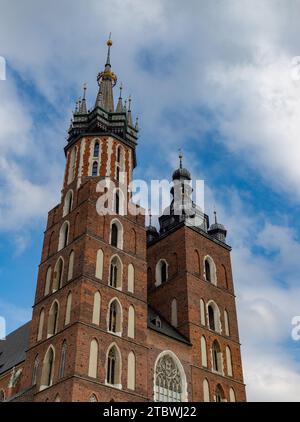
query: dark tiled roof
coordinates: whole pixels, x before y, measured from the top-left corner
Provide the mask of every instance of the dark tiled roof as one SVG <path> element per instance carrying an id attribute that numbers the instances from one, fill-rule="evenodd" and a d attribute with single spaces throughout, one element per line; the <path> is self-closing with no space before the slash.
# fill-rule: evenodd
<path id="1" fill-rule="evenodd" d="M 0 375 L 12 368 L 20 363 L 25 360 L 26 351 L 28 347 L 29 336 L 30 330 L 30 321 L 25 324 L 14 331 L 7 336 L 5 340 L 0 340 Z"/>
<path id="2" fill-rule="evenodd" d="M 176 328 L 166 321 L 166 319 L 159 314 L 155 309 L 150 306 L 148 306 L 148 328 L 150 328 L 158 332 L 181 342 L 183 342 L 189 345 L 191 344 L 188 339 L 178 332 Z M 156 325 L 156 320 L 158 316 L 159 319 L 161 324 L 160 327 Z"/>

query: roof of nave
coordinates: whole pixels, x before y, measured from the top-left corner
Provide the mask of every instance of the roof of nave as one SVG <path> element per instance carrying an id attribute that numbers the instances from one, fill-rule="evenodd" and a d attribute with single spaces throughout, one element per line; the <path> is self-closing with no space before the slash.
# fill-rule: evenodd
<path id="1" fill-rule="evenodd" d="M 0 375 L 4 373 L 15 366 L 16 366 L 25 360 L 26 352 L 28 345 L 30 329 L 31 320 L 25 324 L 9 334 L 6 338 L 6 340 L 0 340 Z"/>
<path id="2" fill-rule="evenodd" d="M 163 317 L 153 308 L 149 305 L 148 306 L 148 328 L 152 329 L 160 333 L 179 341 L 189 345 L 191 344 L 188 339 L 178 332 L 176 328 L 174 327 Z M 160 322 L 160 326 L 155 322 L 157 322 L 157 318 L 158 318 Z"/>

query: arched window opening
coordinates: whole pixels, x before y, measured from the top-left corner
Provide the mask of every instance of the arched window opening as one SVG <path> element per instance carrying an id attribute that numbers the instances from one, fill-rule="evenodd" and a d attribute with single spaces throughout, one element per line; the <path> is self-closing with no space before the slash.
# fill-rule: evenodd
<path id="1" fill-rule="evenodd" d="M 73 278 L 74 264 L 74 258 L 75 256 L 74 251 L 71 251 L 70 255 L 69 256 L 68 273 L 67 277 L 67 281 L 69 281 Z"/>
<path id="2" fill-rule="evenodd" d="M 211 279 L 211 273 L 210 264 L 208 260 L 205 260 L 205 277 L 208 282 L 209 282 L 213 281 Z"/>
<path id="3" fill-rule="evenodd" d="M 57 402 L 61 402 L 61 400 L 59 395 L 58 393 L 55 397 L 55 400 L 53 401 Z"/>
<path id="4" fill-rule="evenodd" d="M 222 270 L 222 274 L 223 282 L 225 288 L 228 289 L 228 280 L 227 273 L 226 269 L 224 265 L 221 266 Z"/>
<path id="5" fill-rule="evenodd" d="M 111 221 L 110 239 L 110 243 L 111 245 L 120 249 L 123 249 L 123 227 L 119 221 L 115 219 Z"/>
<path id="6" fill-rule="evenodd" d="M 98 162 L 96 161 L 94 161 L 92 165 L 92 176 L 94 177 L 98 176 Z"/>
<path id="7" fill-rule="evenodd" d="M 116 346 L 112 345 L 114 346 L 111 346 L 108 352 L 107 359 L 107 367 L 106 380 L 107 384 L 111 385 L 117 388 L 122 388 L 121 383 L 121 360 L 120 353 Z"/>
<path id="8" fill-rule="evenodd" d="M 32 386 L 36 385 L 37 383 L 37 377 L 39 365 L 39 358 L 38 354 L 35 358 L 33 369 L 32 376 Z"/>
<path id="9" fill-rule="evenodd" d="M 128 356 L 128 361 L 127 380 L 127 388 L 131 390 L 135 390 L 136 376 L 135 374 L 136 370 L 135 366 L 136 366 L 135 360 L 135 356 L 133 352 L 130 352 Z"/>
<path id="10" fill-rule="evenodd" d="M 0 402 L 4 402 L 5 400 L 5 393 L 3 389 L 1 389 L 0 392 Z"/>
<path id="11" fill-rule="evenodd" d="M 70 323 L 71 317 L 72 299 L 72 294 L 70 291 L 67 297 L 66 309 L 65 320 L 65 325 L 68 325 Z"/>
<path id="12" fill-rule="evenodd" d="M 216 402 L 221 402 L 225 401 L 225 396 L 224 391 L 220 384 L 218 384 L 216 388 L 215 399 Z"/>
<path id="13" fill-rule="evenodd" d="M 53 292 L 57 291 L 60 287 L 62 287 L 63 274 L 64 264 L 63 259 L 60 257 L 57 262 L 55 266 L 54 272 L 54 276 L 52 290 Z"/>
<path id="14" fill-rule="evenodd" d="M 73 191 L 71 190 L 69 190 L 66 195 L 65 197 L 63 211 L 63 217 L 70 213 L 72 209 L 73 201 Z"/>
<path id="15" fill-rule="evenodd" d="M 211 301 L 210 301 L 207 306 L 207 309 L 209 329 L 216 332 L 221 333 L 221 326 L 220 315 L 220 311 L 218 307 L 215 302 Z"/>
<path id="16" fill-rule="evenodd" d="M 53 346 L 50 346 L 47 351 L 44 359 L 43 366 L 41 381 L 41 385 L 40 390 L 44 389 L 52 385 L 53 381 L 54 369 L 54 364 L 55 354 Z"/>
<path id="17" fill-rule="evenodd" d="M 69 222 L 67 221 L 65 221 L 61 227 L 59 237 L 59 245 L 58 250 L 60 250 L 66 247 L 68 243 L 69 231 Z"/>
<path id="18" fill-rule="evenodd" d="M 93 308 L 92 323 L 96 325 L 99 325 L 100 321 L 101 300 L 101 297 L 99 292 L 97 290 L 94 295 Z"/>
<path id="19" fill-rule="evenodd" d="M 201 355 L 202 365 L 203 367 L 207 367 L 208 366 L 207 357 L 207 345 L 206 340 L 204 336 L 202 336 L 201 339 Z"/>
<path id="20" fill-rule="evenodd" d="M 67 352 L 67 344 L 65 340 L 62 345 L 61 355 L 60 366 L 59 374 L 59 378 L 63 378 L 65 375 L 66 360 Z"/>
<path id="21" fill-rule="evenodd" d="M 103 262 L 104 256 L 102 248 L 97 251 L 96 264 L 96 268 L 95 277 L 99 279 L 102 279 L 103 275 Z"/>
<path id="22" fill-rule="evenodd" d="M 70 157 L 69 165 L 68 178 L 68 184 L 70 184 L 74 179 L 76 171 L 77 152 L 77 146 L 76 146 L 71 150 Z"/>
<path id="23" fill-rule="evenodd" d="M 227 310 L 224 310 L 224 318 L 225 334 L 226 336 L 230 336 L 229 319 L 228 313 Z"/>
<path id="24" fill-rule="evenodd" d="M 122 287 L 122 265 L 119 257 L 118 256 L 114 256 L 111 260 L 110 269 L 110 273 L 109 284 L 110 286 L 119 289 L 123 288 Z"/>
<path id="25" fill-rule="evenodd" d="M 156 286 L 158 286 L 163 283 L 167 281 L 168 277 L 168 265 L 165 259 L 160 259 L 156 266 Z"/>
<path id="26" fill-rule="evenodd" d="M 204 277 L 206 281 L 211 283 L 215 285 L 217 285 L 216 268 L 215 264 L 213 260 L 210 256 L 206 256 L 204 259 Z"/>
<path id="27" fill-rule="evenodd" d="M 118 214 L 120 213 L 120 200 L 119 193 L 118 190 L 115 194 L 115 213 Z"/>
<path id="28" fill-rule="evenodd" d="M 195 274 L 199 276 L 201 274 L 200 261 L 200 256 L 198 250 L 195 249 L 194 253 L 194 257 L 195 261 L 194 260 L 195 270 Z"/>
<path id="29" fill-rule="evenodd" d="M 234 389 L 231 387 L 229 391 L 229 394 L 230 402 L 236 402 L 236 398 Z"/>
<path id="30" fill-rule="evenodd" d="M 171 324 L 175 327 L 179 326 L 178 325 L 178 315 L 177 304 L 177 300 L 175 298 L 172 300 L 171 307 Z"/>
<path id="31" fill-rule="evenodd" d="M 121 306 L 118 300 L 114 299 L 110 304 L 109 308 L 108 323 L 108 331 L 117 335 L 121 336 L 122 332 L 122 311 Z"/>
<path id="32" fill-rule="evenodd" d="M 208 308 L 209 328 L 214 331 L 215 331 L 215 319 L 214 310 L 212 306 L 210 304 L 208 307 Z"/>
<path id="33" fill-rule="evenodd" d="M 205 304 L 203 299 L 200 299 L 200 321 L 201 325 L 205 326 L 206 325 L 205 308 Z"/>
<path id="34" fill-rule="evenodd" d="M 42 309 L 39 316 L 39 321 L 38 328 L 37 341 L 40 341 L 42 339 L 43 333 L 44 322 L 45 312 L 43 307 Z"/>
<path id="35" fill-rule="evenodd" d="M 179 369 L 179 362 L 174 359 L 169 352 L 160 357 L 157 362 L 155 368 L 155 387 L 154 398 L 156 402 L 179 402 L 186 401 L 185 393 L 186 387 L 186 382 L 184 373 L 183 368 Z"/>
<path id="36" fill-rule="evenodd" d="M 98 358 L 98 343 L 96 339 L 93 339 L 90 344 L 89 363 L 88 376 L 94 378 L 98 377 L 97 376 Z"/>
<path id="37" fill-rule="evenodd" d="M 134 281 L 135 275 L 134 266 L 131 264 L 129 264 L 128 267 L 128 292 L 133 293 L 134 293 Z"/>
<path id="38" fill-rule="evenodd" d="M 203 384 L 203 401 L 206 402 L 210 402 L 210 397 L 209 384 L 207 379 L 204 379 Z"/>
<path id="39" fill-rule="evenodd" d="M 128 337 L 133 338 L 135 337 L 135 311 L 133 306 L 130 306 L 128 312 Z"/>
<path id="40" fill-rule="evenodd" d="M 218 342 L 216 340 L 213 342 L 212 351 L 212 367 L 213 371 L 220 373 L 223 373 L 222 364 L 222 355 L 220 347 Z"/>
<path id="41" fill-rule="evenodd" d="M 226 359 L 227 371 L 227 375 L 231 377 L 233 376 L 232 363 L 232 357 L 230 348 L 227 345 L 226 350 Z"/>
<path id="42" fill-rule="evenodd" d="M 95 158 L 98 157 L 99 157 L 99 142 L 97 142 L 99 141 L 95 142 L 94 146 L 94 150 L 93 155 Z"/>
<path id="43" fill-rule="evenodd" d="M 49 294 L 50 292 L 51 279 L 52 271 L 51 266 L 49 266 L 47 270 L 46 276 L 46 280 L 45 285 L 44 294 L 45 296 Z"/>
<path id="44" fill-rule="evenodd" d="M 58 329 L 58 323 L 59 309 L 59 305 L 57 301 L 54 301 L 50 309 L 48 320 L 48 338 L 56 334 Z"/>
<path id="45" fill-rule="evenodd" d="M 116 224 L 114 224 L 116 223 L 112 224 L 111 233 L 111 245 L 115 247 L 117 247 L 118 243 L 118 228 Z"/>
<path id="46" fill-rule="evenodd" d="M 98 402 L 98 400 L 95 394 L 92 394 L 89 399 L 89 402 Z"/>

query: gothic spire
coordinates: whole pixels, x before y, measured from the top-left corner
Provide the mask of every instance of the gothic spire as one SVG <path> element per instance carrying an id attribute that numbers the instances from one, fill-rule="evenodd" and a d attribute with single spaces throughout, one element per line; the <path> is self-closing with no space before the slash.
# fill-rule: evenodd
<path id="1" fill-rule="evenodd" d="M 122 88 L 123 90 L 122 82 L 119 87 L 120 91 L 119 97 L 116 109 L 117 114 L 118 113 L 122 113 L 123 111 L 122 93 Z"/>
<path id="2" fill-rule="evenodd" d="M 99 106 L 110 112 L 114 112 L 113 88 L 116 84 L 117 80 L 117 76 L 111 71 L 110 56 L 110 50 L 112 45 L 111 34 L 107 42 L 108 49 L 106 62 L 104 70 L 98 74 L 97 80 L 99 87 L 99 89 L 96 101 L 95 107 Z"/>

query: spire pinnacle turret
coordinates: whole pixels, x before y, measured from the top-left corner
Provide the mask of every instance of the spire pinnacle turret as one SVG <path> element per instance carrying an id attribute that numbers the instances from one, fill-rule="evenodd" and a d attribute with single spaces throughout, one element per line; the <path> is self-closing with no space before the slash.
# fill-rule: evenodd
<path id="1" fill-rule="evenodd" d="M 128 104 L 127 120 L 128 124 L 131 126 L 133 126 L 132 116 L 131 109 L 131 104 L 132 98 L 131 100 L 131 95 L 130 95 L 128 100 L 129 106 Z"/>
<path id="2" fill-rule="evenodd" d="M 122 94 L 122 92 L 123 86 L 121 82 L 119 89 L 120 91 L 118 102 L 116 109 L 116 112 L 120 113 L 123 112 Z"/>

